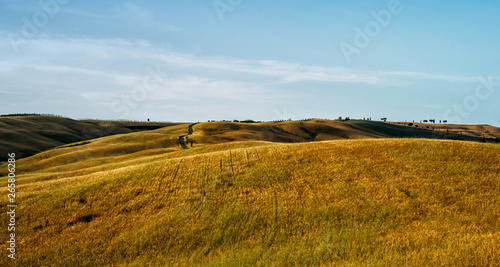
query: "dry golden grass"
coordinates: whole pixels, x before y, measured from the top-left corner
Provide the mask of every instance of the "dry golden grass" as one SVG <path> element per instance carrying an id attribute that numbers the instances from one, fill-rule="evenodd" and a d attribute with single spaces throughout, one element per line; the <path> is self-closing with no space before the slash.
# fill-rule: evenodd
<path id="1" fill-rule="evenodd" d="M 131 122 L 127 121 L 100 121 L 96 120 L 90 121 L 75 120 L 66 118 L 51 116 L 6 116 L 0 118 L 0 161 L 5 161 L 7 153 L 16 152 L 18 157 L 26 157 L 61 145 L 110 135 L 130 133 L 145 130 L 140 128 L 157 127 L 165 127 L 180 124 L 178 123 Z"/>
<path id="2" fill-rule="evenodd" d="M 211 122 L 198 124 L 193 127 L 194 133 L 190 138 L 197 144 L 217 144 L 222 142 L 241 141 L 256 140 L 287 143 L 317 141 L 329 140 L 346 139 L 386 138 L 386 135 L 380 134 L 358 126 L 336 121 L 326 120 L 303 121 L 295 121 L 256 123 Z"/>
<path id="3" fill-rule="evenodd" d="M 254 141 L 226 143 L 160 154 L 145 151 L 127 155 L 96 153 L 93 159 L 66 162 L 59 154 L 59 164 L 36 165 L 37 159 L 28 158 L 19 162 L 18 193 L 18 266 L 302 266 L 306 265 L 385 266 L 499 266 L 500 259 L 500 146 L 467 142 L 397 139 L 355 140 L 284 144 Z M 33 172 L 22 172 L 24 167 L 36 166 Z M 7 266 L 7 257 L 1 257 L 0 265 Z M 6 187 L 1 187 L 0 194 L 6 195 Z M 2 216 L 2 224 L 6 226 L 6 217 Z M 170 133 L 186 130 L 180 128 Z M 6 251 L 4 242 L 0 249 Z"/>
<path id="4" fill-rule="evenodd" d="M 420 126 L 418 127 L 424 128 L 428 127 L 433 130 L 437 132 L 441 132 L 457 134 L 479 138 L 483 137 L 488 138 L 500 138 L 500 128 L 495 126 L 487 125 L 466 125 L 448 124 L 418 123 L 412 123 Z M 391 124 L 400 125 L 409 125 L 405 122 L 391 122 Z"/>
<path id="5" fill-rule="evenodd" d="M 54 168 L 54 171 L 58 169 L 68 171 L 74 169 L 88 168 L 90 166 L 81 166 L 85 163 L 94 166 L 101 165 L 106 162 L 114 163 L 131 158 L 133 159 L 149 155 L 160 154 L 180 150 L 177 139 L 179 135 L 184 134 L 187 130 L 188 124 L 182 124 L 151 131 L 116 135 L 94 139 L 89 141 L 65 145 L 38 154 L 23 160 L 23 171 L 32 172 L 42 169 Z"/>

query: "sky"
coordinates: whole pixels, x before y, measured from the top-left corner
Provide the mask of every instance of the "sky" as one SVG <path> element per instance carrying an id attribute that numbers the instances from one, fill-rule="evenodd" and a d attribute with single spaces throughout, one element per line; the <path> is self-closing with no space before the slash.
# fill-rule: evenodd
<path id="1" fill-rule="evenodd" d="M 47 113 L 82 119 L 86 118 L 167 121 L 246 120 L 269 120 L 342 117 L 379 119 L 385 117 L 392 121 L 446 120 L 450 123 L 488 124 L 500 126 L 499 106 L 500 100 L 500 29 L 500 1 L 479 1 L 381 0 L 369 1 L 333 0 L 327 1 L 269 0 L 115 1 L 42 0 L 34 1 L 0 0 L 0 114 L 25 113 Z"/>

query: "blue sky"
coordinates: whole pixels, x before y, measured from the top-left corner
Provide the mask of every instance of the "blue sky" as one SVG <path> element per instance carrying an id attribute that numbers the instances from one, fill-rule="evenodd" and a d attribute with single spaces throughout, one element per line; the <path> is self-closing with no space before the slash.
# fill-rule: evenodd
<path id="1" fill-rule="evenodd" d="M 397 120 L 447 119 L 451 122 L 500 125 L 499 107 L 500 95 L 500 33 L 498 29 L 500 5 L 499 1 L 419 1 L 415 0 L 355 1 L 265 1 L 261 0 L 125 1 L 101 1 L 53 0 L 31 1 L 0 0 L 0 113 L 51 113 L 77 118 L 121 119 L 171 121 L 202 121 L 214 119 L 252 119 L 256 120 L 351 117 Z"/>

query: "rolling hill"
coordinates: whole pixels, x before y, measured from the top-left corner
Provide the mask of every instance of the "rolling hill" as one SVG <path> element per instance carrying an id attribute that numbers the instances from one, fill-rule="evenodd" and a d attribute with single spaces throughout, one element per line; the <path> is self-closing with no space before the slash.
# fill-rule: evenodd
<path id="1" fill-rule="evenodd" d="M 265 141 L 290 143 L 328 140 L 347 139 L 380 138 L 389 137 L 386 135 L 380 134 L 364 128 L 340 122 L 328 120 L 314 120 L 310 121 L 295 121 L 275 122 L 253 123 L 216 122 L 202 123 L 198 124 L 193 127 L 194 133 L 191 138 L 197 143 L 208 144 L 215 144 L 223 142 L 256 140 Z"/>
<path id="2" fill-rule="evenodd" d="M 471 142 L 415 139 L 376 139 L 305 142 L 289 144 L 260 141 L 232 141 L 216 144 L 207 143 L 190 149 L 181 149 L 175 142 L 176 135 L 186 133 L 187 125 L 178 125 L 152 131 L 104 137 L 83 145 L 51 150 L 19 161 L 21 172 L 17 178 L 19 226 L 17 234 L 21 239 L 17 263 L 21 266 L 109 266 L 113 265 L 216 266 L 370 265 L 375 266 L 428 265 L 451 266 L 493 266 L 500 263 L 500 197 L 499 193 L 500 145 Z M 204 137 L 211 142 L 218 138 L 224 138 L 223 132 Z M 202 138 L 202 128 L 211 129 L 209 124 L 193 126 Z M 291 127 L 285 130 L 298 136 L 300 131 Z M 6 257 L 1 257 L 0 264 L 8 264 Z M 7 187 L 2 187 L 0 194 L 7 194 Z M 7 224 L 7 218 L 2 215 L 2 224 Z"/>
<path id="3" fill-rule="evenodd" d="M 62 117 L 50 116 L 1 116 L 0 121 L 0 161 L 5 161 L 7 153 L 16 152 L 19 157 L 26 157 L 59 146 L 71 143 L 117 134 L 121 134 L 155 129 L 176 124 L 172 123 L 158 123 L 115 121 L 101 121 L 97 120 L 81 121 Z"/>
<path id="4" fill-rule="evenodd" d="M 479 128 L 477 128 L 477 135 L 464 135 L 461 131 L 455 130 L 448 132 L 441 130 L 437 130 L 433 127 L 437 125 L 421 124 L 414 123 L 419 127 L 412 126 L 408 127 L 408 123 L 403 124 L 379 122 L 373 121 L 354 120 L 347 123 L 356 125 L 393 138 L 421 138 L 447 140 L 479 141 L 480 137 L 481 137 Z M 445 125 L 451 129 L 458 129 L 468 127 L 466 128 L 473 129 L 472 125 L 452 125 Z M 496 129 L 500 131 L 499 127 L 488 126 L 492 129 Z"/>
<path id="5" fill-rule="evenodd" d="M 18 241 L 17 266 L 224 266 L 417 266 L 426 265 L 449 266 L 495 266 L 500 264 L 500 188 L 500 145 L 448 140 L 465 136 L 379 122 L 311 120 L 262 123 L 209 122 L 192 125 L 193 134 L 187 135 L 190 124 L 177 124 L 146 131 L 123 133 L 65 144 L 17 161 L 16 196 L 18 202 L 16 234 Z M 7 165 L 0 162 L 0 182 L 7 184 Z M 179 135 L 194 143 L 185 150 L 179 144 Z M 9 266 L 9 258 L 1 257 L 0 266 Z M 8 225 L 8 216 L 1 216 L 1 224 Z M 7 187 L 0 187 L 0 194 L 7 195 Z M 8 234 L 5 227 L 0 233 L 3 238 Z M 0 249 L 6 252 L 6 243 L 2 242 Z M 65 131 L 79 129 L 69 125 Z M 1 202 L 2 208 L 7 210 L 7 203 Z"/>
<path id="6" fill-rule="evenodd" d="M 432 131 L 425 129 L 423 124 L 421 128 L 408 127 L 403 125 L 369 121 L 354 120 L 347 122 L 317 119 L 308 121 L 295 121 L 252 123 L 218 122 L 199 123 L 194 126 L 194 134 L 189 137 L 195 146 L 215 144 L 223 142 L 256 140 L 265 141 L 290 143 L 345 139 L 386 138 L 421 138 L 477 141 L 483 136 L 490 138 L 497 138 L 500 134 L 500 128 L 486 125 L 432 125 L 436 128 Z M 74 120 L 67 118 L 51 116 L 2 116 L 0 120 L 0 161 L 5 161 L 7 153 L 15 152 L 21 158 L 30 156 L 57 147 L 61 148 L 66 145 L 75 146 L 89 143 L 93 139 L 113 135 L 155 130 L 165 127 L 180 125 L 187 127 L 186 123 L 131 122 L 124 121 Z M 139 151 L 142 147 L 137 147 Z"/>
<path id="7" fill-rule="evenodd" d="M 451 124 L 417 123 L 412 123 L 411 128 L 415 128 L 418 127 L 426 129 L 432 129 L 434 132 L 438 132 L 452 134 L 456 134 L 469 137 L 477 138 L 500 139 L 500 128 L 495 126 L 487 125 L 461 125 Z M 392 124 L 409 126 L 409 123 L 405 122 L 392 122 Z"/>

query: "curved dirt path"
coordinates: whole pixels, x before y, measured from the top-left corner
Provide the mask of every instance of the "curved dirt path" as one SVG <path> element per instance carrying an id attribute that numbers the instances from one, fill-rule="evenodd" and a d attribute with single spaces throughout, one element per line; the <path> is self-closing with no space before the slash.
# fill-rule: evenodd
<path id="1" fill-rule="evenodd" d="M 185 138 L 190 135 L 194 133 L 193 132 L 192 126 L 193 126 L 198 123 L 193 123 L 188 126 L 188 134 L 179 136 L 178 141 L 182 148 L 187 149 L 189 148 L 185 142 Z"/>

